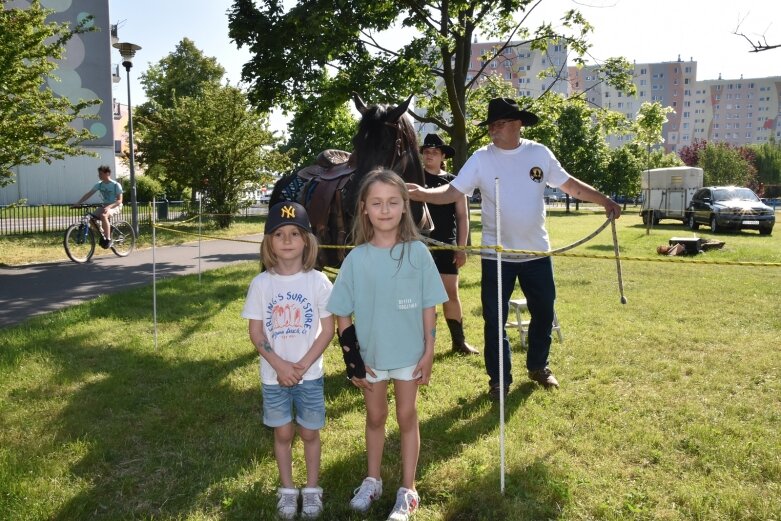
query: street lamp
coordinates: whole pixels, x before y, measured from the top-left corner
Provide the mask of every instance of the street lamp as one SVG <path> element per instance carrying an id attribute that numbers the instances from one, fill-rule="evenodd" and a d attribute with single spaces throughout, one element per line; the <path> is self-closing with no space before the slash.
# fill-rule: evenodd
<path id="1" fill-rule="evenodd" d="M 126 42 L 113 43 L 113 47 L 118 49 L 123 61 L 122 63 L 127 72 L 128 108 L 129 149 L 130 151 L 130 176 L 132 217 L 131 224 L 137 236 L 139 232 L 138 219 L 137 194 L 134 164 L 134 148 L 131 97 L 130 78 L 130 70 L 132 67 L 132 59 L 137 51 L 142 48 L 138 45 Z"/>

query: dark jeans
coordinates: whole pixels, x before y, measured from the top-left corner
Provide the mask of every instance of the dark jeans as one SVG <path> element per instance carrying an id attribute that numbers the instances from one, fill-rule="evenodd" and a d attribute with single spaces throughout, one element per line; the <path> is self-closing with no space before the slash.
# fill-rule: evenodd
<path id="1" fill-rule="evenodd" d="M 502 306 L 502 336 L 501 343 L 504 355 L 504 384 L 509 385 L 512 381 L 510 348 L 507 333 L 504 327 L 507 319 L 509 303 L 517 279 L 526 299 L 531 317 L 528 332 L 528 346 L 526 368 L 531 371 L 546 367 L 550 350 L 552 326 L 554 315 L 555 287 L 553 276 L 552 260 L 549 256 L 525 262 L 502 262 L 501 300 Z M 499 357 L 497 285 L 496 260 L 482 259 L 481 299 L 483 308 L 484 328 L 484 357 L 490 385 L 499 384 Z"/>

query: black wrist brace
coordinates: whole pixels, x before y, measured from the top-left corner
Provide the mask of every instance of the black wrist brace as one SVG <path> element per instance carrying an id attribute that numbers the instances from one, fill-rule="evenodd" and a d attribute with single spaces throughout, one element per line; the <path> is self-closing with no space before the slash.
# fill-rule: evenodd
<path id="1" fill-rule="evenodd" d="M 360 353 L 360 349 L 354 325 L 351 325 L 338 335 L 346 368 L 348 378 L 366 378 L 366 373 L 365 366 Z"/>

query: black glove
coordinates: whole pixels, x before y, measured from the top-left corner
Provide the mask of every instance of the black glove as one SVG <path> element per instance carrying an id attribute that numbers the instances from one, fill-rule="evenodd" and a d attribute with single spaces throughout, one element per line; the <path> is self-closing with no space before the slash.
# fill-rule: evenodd
<path id="1" fill-rule="evenodd" d="M 353 377 L 362 378 L 366 377 L 365 365 L 360 354 L 360 349 L 354 325 L 352 324 L 338 335 L 346 368 L 348 378 L 352 379 Z"/>

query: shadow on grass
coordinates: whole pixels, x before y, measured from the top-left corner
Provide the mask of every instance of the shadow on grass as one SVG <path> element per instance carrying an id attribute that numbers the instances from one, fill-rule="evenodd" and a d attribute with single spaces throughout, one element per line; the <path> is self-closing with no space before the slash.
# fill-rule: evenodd
<path id="1" fill-rule="evenodd" d="M 87 485 L 59 509 L 54 519 L 110 519 L 185 514 L 193 508 L 196 500 L 203 501 L 211 484 L 237 475 L 250 461 L 271 458 L 270 440 L 259 440 L 259 394 L 256 390 L 238 391 L 227 383 L 231 373 L 253 362 L 254 354 L 199 361 L 166 360 L 156 355 L 114 348 L 105 349 L 94 339 L 69 336 L 66 350 L 49 352 L 60 355 L 58 381 L 64 386 L 79 385 L 60 416 L 52 420 L 51 428 L 57 432 L 55 444 L 85 443 L 89 449 L 68 471 Z"/>
<path id="2" fill-rule="evenodd" d="M 43 460 L 54 455 L 71 459 L 61 462 L 66 474 L 52 478 L 67 481 L 63 502 L 54 502 L 50 520 L 87 519 L 186 518 L 196 512 L 215 514 L 227 519 L 272 519 L 275 513 L 276 466 L 273 457 L 273 432 L 261 425 L 259 386 L 235 388 L 234 374 L 256 370 L 257 355 L 237 349 L 188 356 L 187 343 L 215 316 L 246 293 L 246 269 L 204 273 L 201 285 L 194 276 L 178 279 L 176 287 L 162 282 L 158 287 L 158 319 L 161 325 L 185 322 L 175 338 L 167 338 L 158 352 L 138 344 L 140 335 L 150 328 L 151 289 L 145 288 L 108 297 L 30 322 L 30 338 L 2 355 L 3 363 L 13 367 L 18 356 L 39 353 L 56 372 L 25 391 L 23 398 L 33 405 L 59 399 L 67 402 L 51 418 L 40 420 L 42 429 L 55 433 L 53 440 L 25 439 L 14 448 L 21 458 L 38 461 L 37 466 L 47 466 Z M 421 421 L 420 430 L 424 443 L 417 474 L 423 477 L 441 462 L 459 457 L 463 450 L 497 429 L 498 411 L 481 392 Z M 340 459 L 321 470 L 321 482 L 326 490 L 325 519 L 364 519 L 347 508 L 349 498 L 366 471 L 363 432 L 348 428 L 351 439 L 338 446 L 324 446 L 324 450 L 341 450 Z M 330 371 L 325 378 L 326 399 L 337 404 L 328 408 L 328 423 L 337 424 L 343 415 L 363 412 L 363 397 L 346 383 L 342 371 Z M 393 430 L 387 438 L 383 466 L 386 491 L 373 514 L 390 512 L 401 474 L 399 433 Z M 121 339 L 110 331 L 96 337 L 94 327 L 69 329 L 70 325 L 107 319 L 125 324 L 138 334 Z M 506 403 L 508 416 L 516 413 L 536 387 L 529 383 L 515 387 Z M 469 513 L 459 494 L 456 502 L 439 505 L 456 516 Z M 421 390 L 421 410 L 435 395 L 432 389 Z M 425 501 L 437 506 L 438 500 L 422 488 Z M 493 517 L 494 505 L 484 505 L 486 519 Z"/>
<path id="3" fill-rule="evenodd" d="M 522 468 L 511 468 L 505 472 L 505 490 L 503 495 L 500 489 L 500 474 L 498 466 L 483 477 L 478 479 L 471 478 L 466 485 L 453 489 L 450 496 L 455 499 L 443 508 L 442 519 L 446 521 L 492 521 L 500 519 L 510 521 L 530 521 L 558 519 L 571 498 L 566 475 L 557 472 L 543 459 L 538 458 Z"/>

